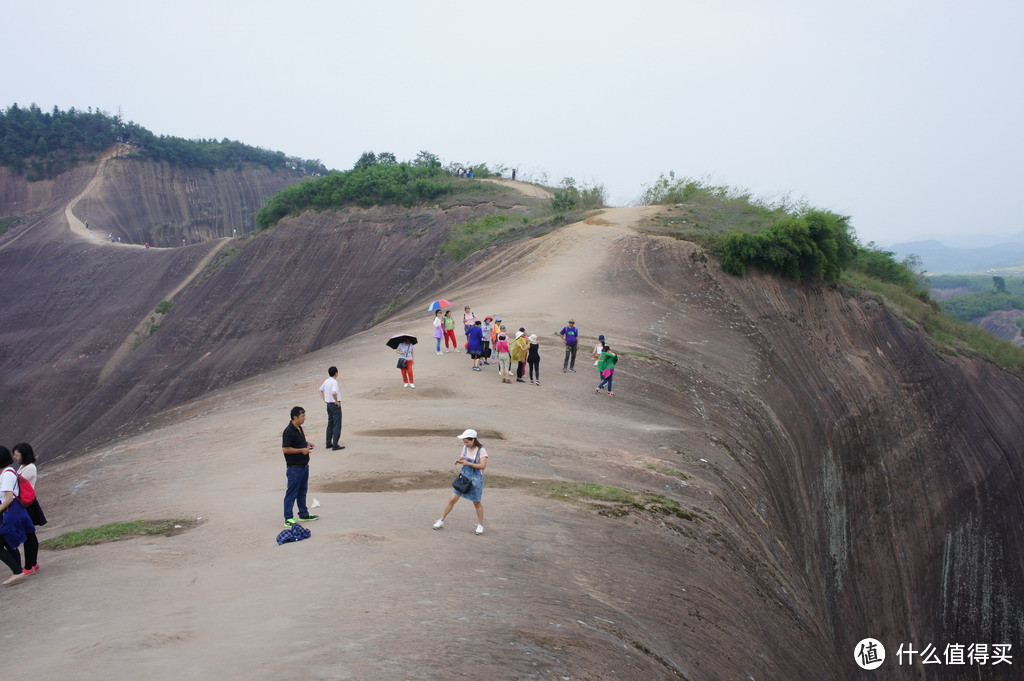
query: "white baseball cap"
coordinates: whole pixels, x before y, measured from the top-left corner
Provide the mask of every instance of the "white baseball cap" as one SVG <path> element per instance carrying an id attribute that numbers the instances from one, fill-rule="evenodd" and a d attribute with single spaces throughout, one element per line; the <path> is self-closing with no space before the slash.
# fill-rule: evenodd
<path id="1" fill-rule="evenodd" d="M 478 434 L 476 430 L 472 429 L 466 429 L 462 434 L 457 437 L 460 439 L 471 438 L 476 439 Z"/>

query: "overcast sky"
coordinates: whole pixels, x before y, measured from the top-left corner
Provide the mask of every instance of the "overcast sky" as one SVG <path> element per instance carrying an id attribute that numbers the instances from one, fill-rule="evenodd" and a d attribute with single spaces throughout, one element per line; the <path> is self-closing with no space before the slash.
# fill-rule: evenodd
<path id="1" fill-rule="evenodd" d="M 955 233 L 1010 234 L 1024 230 L 1021 207 L 1024 156 L 1024 1 L 981 1 L 675 0 L 671 2 L 484 1 L 294 2 L 187 0 L 172 3 L 51 1 L 3 3 L 4 56 L 0 65 L 0 104 L 91 107 L 122 115 L 161 135 L 235 139 L 348 169 L 363 151 L 392 151 L 402 160 L 426 148 L 447 161 L 515 165 L 523 175 L 604 184 L 614 205 L 630 203 L 661 171 L 712 179 L 768 196 L 784 193 L 850 216 L 861 240 L 883 243 Z"/>

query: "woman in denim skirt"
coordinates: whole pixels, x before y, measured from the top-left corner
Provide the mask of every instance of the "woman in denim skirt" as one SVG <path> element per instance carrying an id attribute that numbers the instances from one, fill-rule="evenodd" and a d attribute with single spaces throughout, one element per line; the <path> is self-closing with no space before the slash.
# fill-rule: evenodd
<path id="1" fill-rule="evenodd" d="M 478 522 L 475 532 L 478 536 L 483 533 L 483 518 L 482 495 L 484 484 L 483 472 L 487 464 L 488 454 L 478 439 L 476 430 L 466 429 L 459 437 L 463 442 L 463 448 L 460 457 L 455 461 L 455 465 L 462 465 L 461 473 L 471 480 L 472 486 L 468 492 L 460 493 L 453 488 L 451 496 L 440 517 L 432 527 L 437 530 L 443 529 L 445 517 L 449 514 L 461 496 L 474 503 Z"/>

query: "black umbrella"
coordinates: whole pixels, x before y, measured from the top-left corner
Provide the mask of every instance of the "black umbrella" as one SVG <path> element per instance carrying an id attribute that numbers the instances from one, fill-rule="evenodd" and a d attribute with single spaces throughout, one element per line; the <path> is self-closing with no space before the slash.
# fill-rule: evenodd
<path id="1" fill-rule="evenodd" d="M 416 337 L 409 334 L 399 334 L 390 338 L 385 344 L 393 349 L 397 349 L 398 345 L 404 343 L 409 343 L 415 345 L 418 341 Z"/>

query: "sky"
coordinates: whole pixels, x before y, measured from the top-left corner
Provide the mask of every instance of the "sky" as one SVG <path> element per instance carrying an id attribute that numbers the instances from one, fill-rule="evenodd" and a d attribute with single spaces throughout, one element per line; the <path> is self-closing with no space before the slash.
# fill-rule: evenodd
<path id="1" fill-rule="evenodd" d="M 628 205 L 663 172 L 731 185 L 771 200 L 786 195 L 849 216 L 860 240 L 882 244 L 948 235 L 1006 235 L 1024 232 L 1019 186 L 1024 178 L 1024 2 L 1014 1 L 922 1 L 736 0 L 488 2 L 461 0 L 375 2 L 182 0 L 173 3 L 53 0 L 2 3 L 4 57 L 0 62 L 0 106 L 93 107 L 132 120 L 156 133 L 192 138 L 228 138 L 323 162 L 330 168 L 349 169 L 363 151 L 389 151 L 406 160 L 427 149 L 446 161 L 518 167 L 521 178 L 558 183 L 565 177 L 605 187 L 611 204 Z"/>

